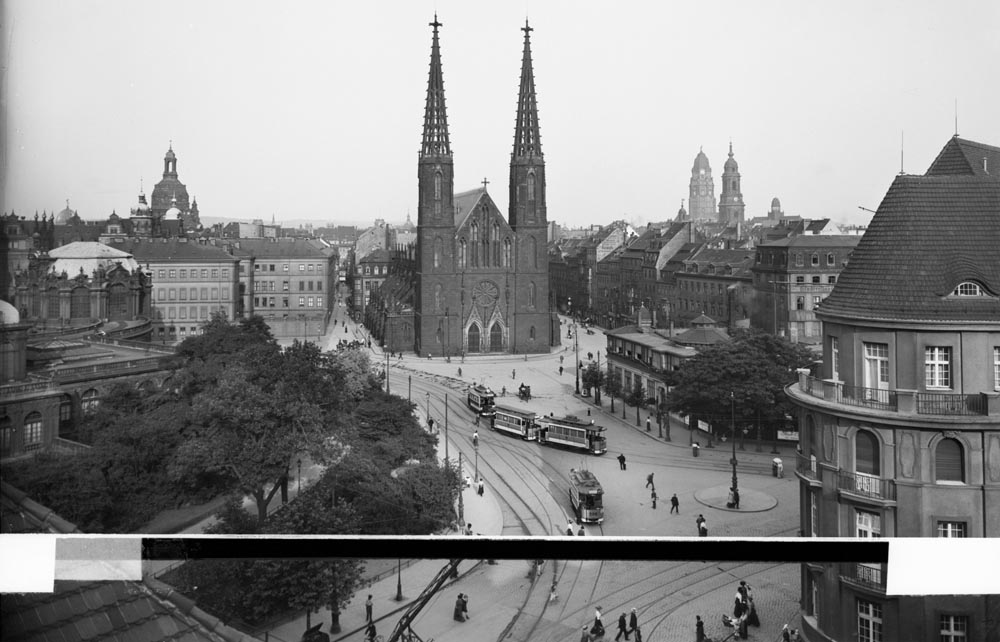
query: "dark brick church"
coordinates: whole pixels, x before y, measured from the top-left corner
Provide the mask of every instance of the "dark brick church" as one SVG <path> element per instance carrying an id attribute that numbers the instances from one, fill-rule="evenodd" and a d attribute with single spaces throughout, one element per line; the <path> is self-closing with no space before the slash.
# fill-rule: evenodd
<path id="1" fill-rule="evenodd" d="M 530 49 L 530 27 L 525 23 L 523 59 L 509 182 L 509 210 L 506 220 L 488 193 L 486 180 L 480 188 L 455 194 L 453 180 L 454 170 L 448 130 L 438 32 L 440 25 L 435 16 L 423 132 L 418 164 L 419 195 L 416 250 L 412 274 L 413 347 L 419 355 L 452 355 L 486 353 L 544 353 L 559 342 L 558 321 L 549 302 L 545 166 L 541 146 Z"/>

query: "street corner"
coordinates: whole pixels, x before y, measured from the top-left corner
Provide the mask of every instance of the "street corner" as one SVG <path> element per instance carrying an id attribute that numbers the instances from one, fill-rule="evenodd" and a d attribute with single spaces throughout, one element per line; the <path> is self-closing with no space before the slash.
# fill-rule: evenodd
<path id="1" fill-rule="evenodd" d="M 768 511 L 776 507 L 778 503 L 777 499 L 771 495 L 754 489 L 743 487 L 739 487 L 739 508 L 730 507 L 730 487 L 726 485 L 721 485 L 695 491 L 694 496 L 695 500 L 703 505 L 722 510 L 734 512 L 744 512 L 748 513 Z"/>

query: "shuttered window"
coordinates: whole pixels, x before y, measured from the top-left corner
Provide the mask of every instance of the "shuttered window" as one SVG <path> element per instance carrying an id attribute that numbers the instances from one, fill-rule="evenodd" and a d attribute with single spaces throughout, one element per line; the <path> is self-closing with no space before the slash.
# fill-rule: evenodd
<path id="1" fill-rule="evenodd" d="M 964 482 L 964 460 L 961 444 L 955 439 L 947 438 L 938 443 L 935 453 L 936 466 L 935 471 L 936 481 L 945 481 Z"/>

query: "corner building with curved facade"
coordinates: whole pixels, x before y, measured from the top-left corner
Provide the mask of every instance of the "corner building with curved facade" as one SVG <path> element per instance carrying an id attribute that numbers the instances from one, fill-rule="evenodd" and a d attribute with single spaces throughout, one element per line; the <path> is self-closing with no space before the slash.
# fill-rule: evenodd
<path id="1" fill-rule="evenodd" d="M 800 446 L 796 470 L 800 488 L 801 530 L 805 537 L 1000 537 L 1000 148 L 955 138 L 950 139 L 924 175 L 897 175 L 837 284 L 815 313 L 823 323 L 824 354 L 819 378 L 800 370 L 799 381 L 785 390 L 799 410 Z M 1000 640 L 1000 596 L 886 596 L 885 568 L 879 564 L 819 563 L 802 566 L 803 633 L 810 642 L 840 640 L 863 642 L 926 640 Z"/>
<path id="2" fill-rule="evenodd" d="M 414 348 L 418 355 L 446 356 L 488 353 L 547 353 L 558 337 L 558 318 L 551 312 L 549 296 L 545 167 L 542 152 L 530 47 L 530 27 L 525 23 L 523 56 L 509 184 L 509 209 L 506 221 L 489 194 L 486 179 L 479 188 L 455 194 L 454 169 L 448 129 L 438 31 L 441 25 L 435 17 L 422 140 L 418 163 L 418 198 L 417 249 L 414 293 Z"/>

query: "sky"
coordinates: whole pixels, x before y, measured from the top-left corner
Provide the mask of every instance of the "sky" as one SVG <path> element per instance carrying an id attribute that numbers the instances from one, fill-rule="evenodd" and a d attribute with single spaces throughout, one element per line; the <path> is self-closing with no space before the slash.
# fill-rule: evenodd
<path id="1" fill-rule="evenodd" d="M 99 220 L 134 207 L 141 185 L 148 196 L 163 174 L 163 156 L 172 143 L 180 179 L 198 202 L 201 217 L 369 226 L 377 217 L 394 224 L 417 219 L 417 154 L 420 144 L 433 19 L 438 14 L 456 192 L 481 186 L 484 177 L 501 212 L 507 212 L 507 184 L 526 16 L 529 21 L 546 174 L 548 219 L 573 228 L 625 219 L 637 226 L 673 218 L 688 193 L 692 164 L 701 147 L 710 160 L 718 196 L 730 141 L 740 170 L 747 218 L 765 215 L 776 196 L 786 214 L 864 224 L 896 174 L 924 172 L 956 129 L 963 138 L 1000 146 L 1000 3 L 995 0 L 844 2 L 620 2 L 572 1 L 490 3 L 455 0 L 378 2 L 183 0 L 6 0 L 2 4 L 2 210 L 23 215 L 72 207 L 85 219 Z"/>

